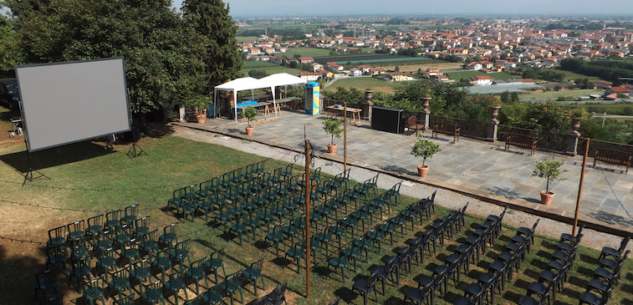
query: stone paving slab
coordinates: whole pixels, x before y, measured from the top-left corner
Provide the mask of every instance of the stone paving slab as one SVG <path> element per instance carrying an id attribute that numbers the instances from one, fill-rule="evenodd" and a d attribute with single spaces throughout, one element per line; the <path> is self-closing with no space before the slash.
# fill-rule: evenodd
<path id="1" fill-rule="evenodd" d="M 527 204 L 538 204 L 540 200 L 540 191 L 545 189 L 546 180 L 531 176 L 534 163 L 553 156 L 565 160 L 564 170 L 569 171 L 562 175 L 568 180 L 550 184 L 550 190 L 557 193 L 550 207 L 573 215 L 576 201 L 582 162 L 582 156 L 569 156 L 538 151 L 534 156 L 529 157 L 529 151 L 519 148 L 512 148 L 506 153 L 501 142 L 494 143 L 463 137 L 457 142 L 453 144 L 452 137 L 441 135 L 435 140 L 428 131 L 421 135 L 426 139 L 438 143 L 442 151 L 426 161 L 430 168 L 428 179 L 516 200 L 521 200 Z M 626 212 L 633 213 L 633 176 L 624 175 L 622 168 L 602 163 L 598 165 L 599 169 L 592 169 L 593 159 L 588 159 L 580 214 L 604 222 L 633 227 L 633 219 Z M 347 125 L 348 162 L 360 165 L 372 165 L 384 171 L 413 176 L 417 175 L 416 166 L 422 163 L 421 158 L 416 158 L 410 155 L 410 150 L 415 140 L 415 136 L 398 135 L 369 129 L 368 122 L 364 122 L 361 126 Z M 309 116 L 293 112 L 283 111 L 280 119 L 256 126 L 253 138 L 286 146 L 290 148 L 298 148 L 304 140 L 304 135 L 322 153 L 328 152 L 326 146 L 332 138 L 325 134 L 321 125 L 326 116 Z M 243 134 L 246 123 L 239 123 L 221 118 L 207 120 L 205 124 L 190 124 L 194 126 L 216 132 L 235 133 Z M 337 154 L 342 161 L 343 153 L 343 139 L 334 139 L 338 145 Z"/>

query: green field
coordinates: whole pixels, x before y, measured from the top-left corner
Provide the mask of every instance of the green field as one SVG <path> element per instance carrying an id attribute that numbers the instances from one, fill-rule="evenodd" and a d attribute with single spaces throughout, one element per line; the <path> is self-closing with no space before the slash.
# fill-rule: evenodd
<path id="1" fill-rule="evenodd" d="M 394 93 L 394 89 L 399 85 L 399 83 L 393 82 L 388 82 L 369 77 L 360 77 L 356 78 L 349 78 L 338 80 L 328 87 L 322 91 L 335 91 L 337 87 L 344 87 L 348 89 L 353 88 L 363 91 L 368 88 L 370 88 L 378 92 L 383 92 L 391 94 Z"/>
<path id="2" fill-rule="evenodd" d="M 244 61 L 244 63 L 241 71 L 248 77 L 248 71 L 253 70 L 265 70 L 267 74 L 286 73 L 297 76 L 301 70 L 299 69 L 294 69 L 281 66 L 270 62 L 254 61 Z"/>
<path id="3" fill-rule="evenodd" d="M 561 72 L 565 74 L 565 78 L 564 81 L 566 82 L 570 80 L 580 79 L 584 79 L 586 78 L 590 81 L 602 80 L 598 77 L 591 76 L 587 76 L 580 74 L 579 74 L 569 71 L 558 69 L 556 69 L 556 72 Z"/>
<path id="4" fill-rule="evenodd" d="M 586 96 L 596 94 L 602 94 L 604 90 L 598 89 L 583 89 L 581 90 L 559 91 L 553 91 L 537 93 L 529 93 L 521 94 L 522 99 L 555 99 L 559 97 L 565 97 L 570 96 L 575 97 Z"/>
<path id="5" fill-rule="evenodd" d="M 479 71 L 471 71 L 461 70 L 464 72 L 456 72 L 446 73 L 447 77 L 448 77 L 457 81 L 461 79 L 467 79 L 474 76 L 487 75 L 491 77 L 496 80 L 515 79 L 520 79 L 521 77 L 517 75 L 513 75 L 505 72 L 490 73 L 486 73 Z"/>
<path id="6" fill-rule="evenodd" d="M 258 39 L 258 37 L 254 36 L 237 36 L 238 43 L 239 42 L 252 42 Z"/>
<path id="7" fill-rule="evenodd" d="M 284 55 L 290 58 L 294 58 L 295 54 L 298 54 L 303 57 L 317 57 L 330 56 L 330 54 L 331 50 L 327 49 L 321 49 L 306 47 L 299 47 L 295 48 L 288 48 L 286 53 L 281 53 L 279 54 Z"/>

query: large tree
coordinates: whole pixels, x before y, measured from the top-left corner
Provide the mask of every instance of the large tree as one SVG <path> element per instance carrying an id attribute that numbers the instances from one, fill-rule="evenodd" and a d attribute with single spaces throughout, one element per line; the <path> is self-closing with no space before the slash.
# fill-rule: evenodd
<path id="1" fill-rule="evenodd" d="M 18 44 L 18 36 L 16 32 L 12 27 L 12 21 L 8 19 L 4 16 L 0 14 L 0 73 L 8 75 L 6 73 L 13 70 L 15 65 L 21 64 L 23 61 L 23 56 Z"/>
<path id="2" fill-rule="evenodd" d="M 157 109 L 163 99 L 177 99 L 184 103 L 201 93 L 204 86 L 204 64 L 202 60 L 205 44 L 205 39 L 183 23 L 178 13 L 170 8 L 171 0 L 146 0 L 124 1 L 96 0 L 8 0 L 8 6 L 16 17 L 16 28 L 20 34 L 22 47 L 27 63 L 41 63 L 93 59 L 124 56 L 127 82 L 133 112 L 144 113 Z"/>
<path id="3" fill-rule="evenodd" d="M 207 38 L 206 47 L 206 54 L 204 59 L 205 65 L 205 72 L 207 79 L 206 93 L 212 92 L 214 87 L 229 80 L 239 77 L 242 64 L 242 59 L 237 45 L 237 41 L 236 37 L 237 27 L 229 13 L 230 7 L 221 0 L 184 0 L 182 10 L 184 13 L 184 20 L 199 34 Z"/>

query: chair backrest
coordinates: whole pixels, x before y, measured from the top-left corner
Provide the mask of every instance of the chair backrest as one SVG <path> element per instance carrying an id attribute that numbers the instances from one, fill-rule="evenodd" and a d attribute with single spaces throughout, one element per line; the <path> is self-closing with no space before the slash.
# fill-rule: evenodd
<path id="1" fill-rule="evenodd" d="M 627 237 L 623 239 L 620 245 L 618 252 L 620 253 L 624 252 L 623 251 L 626 247 L 630 239 L 630 237 Z"/>
<path id="2" fill-rule="evenodd" d="M 102 214 L 87 219 L 87 223 L 89 227 L 93 226 L 97 226 L 102 227 L 103 225 L 103 219 L 104 215 Z"/>
<path id="3" fill-rule="evenodd" d="M 435 198 L 437 191 L 438 190 L 435 190 L 430 197 L 430 200 L 433 205 L 434 203 Z"/>
<path id="4" fill-rule="evenodd" d="M 498 219 L 498 223 L 502 223 L 502 221 L 508 209 L 508 206 L 506 206 L 503 211 L 500 215 Z"/>
<path id="5" fill-rule="evenodd" d="M 465 213 L 466 210 L 469 204 L 469 202 L 467 202 L 460 212 L 459 214 L 461 214 L 458 216 L 463 217 L 464 217 Z"/>
<path id="6" fill-rule="evenodd" d="M 55 296 L 45 301 L 40 302 L 39 305 L 63 305 L 63 296 L 59 295 L 57 296 Z"/>
<path id="7" fill-rule="evenodd" d="M 163 230 L 164 234 L 168 234 L 169 233 L 173 234 L 177 234 L 177 227 L 178 223 L 172 223 L 172 224 L 165 226 Z"/>
<path id="8" fill-rule="evenodd" d="M 410 253 L 409 254 L 410 248 L 408 247 L 404 248 L 406 249 L 405 251 L 401 251 L 398 255 L 398 258 L 400 262 L 404 262 L 402 261 L 406 260 Z"/>
<path id="9" fill-rule="evenodd" d="M 540 217 L 534 224 L 530 235 L 534 235 L 535 233 L 535 231 L 540 221 Z M 578 236 L 580 236 L 582 231 L 583 226 L 579 231 L 577 235 Z"/>
<path id="10" fill-rule="evenodd" d="M 222 249 L 219 249 L 215 252 L 211 254 L 212 258 L 215 253 L 216 257 L 216 259 L 223 262 L 224 260 L 225 255 L 225 251 L 224 248 L 220 248 Z"/>
<path id="11" fill-rule="evenodd" d="M 255 262 L 251 264 L 250 269 L 254 270 L 258 270 L 260 271 L 262 270 L 263 262 L 265 258 L 265 252 L 263 252 L 260 258 Z"/>
<path id="12" fill-rule="evenodd" d="M 189 239 L 188 239 L 181 242 L 177 243 L 175 247 L 177 251 L 189 251 L 190 247 L 191 240 Z"/>
<path id="13" fill-rule="evenodd" d="M 67 231 L 68 233 L 76 231 L 80 231 L 81 232 L 85 231 L 85 221 L 83 220 L 81 220 L 67 225 Z"/>
<path id="14" fill-rule="evenodd" d="M 36 288 L 41 289 L 49 289 L 56 286 L 56 278 L 55 271 L 54 269 L 50 269 L 40 273 L 39 273 L 35 275 L 36 279 Z"/>
<path id="15" fill-rule="evenodd" d="M 280 300 L 285 299 L 285 294 L 287 286 L 287 283 L 284 282 L 276 287 L 269 295 L 273 300 Z"/>
<path id="16" fill-rule="evenodd" d="M 368 288 L 375 287 L 376 282 L 377 280 L 378 274 L 377 270 L 376 272 L 372 272 L 369 277 L 367 281 L 367 286 Z"/>
<path id="17" fill-rule="evenodd" d="M 412 116 L 408 118 L 408 126 L 413 126 L 417 124 L 416 119 L 416 117 L 414 116 Z"/>
<path id="18" fill-rule="evenodd" d="M 121 218 L 123 211 L 121 210 L 117 210 L 106 213 L 106 221 L 117 220 L 118 220 Z"/>
<path id="19" fill-rule="evenodd" d="M 158 290 L 162 291 L 162 284 L 161 280 L 158 280 L 154 282 L 149 284 L 148 287 L 148 289 L 153 290 Z"/>
<path id="20" fill-rule="evenodd" d="M 385 270 L 387 275 L 388 275 L 393 271 L 397 257 L 395 256 L 388 258 L 386 262 L 385 263 Z"/>
<path id="21" fill-rule="evenodd" d="M 114 277 L 117 278 L 129 278 L 130 276 L 130 268 L 128 267 L 129 268 L 124 268 L 120 269 L 113 274 Z"/>
<path id="22" fill-rule="evenodd" d="M 135 295 L 127 295 L 129 296 L 124 296 L 120 299 L 115 301 L 115 304 L 122 305 L 133 305 L 135 301 L 134 296 Z"/>
<path id="23" fill-rule="evenodd" d="M 100 277 L 98 278 L 86 281 L 83 282 L 86 288 L 100 288 L 104 289 L 105 287 L 105 282 L 103 278 Z"/>
<path id="24" fill-rule="evenodd" d="M 396 194 L 399 194 L 400 188 L 402 184 L 402 181 L 400 181 L 391 188 Z"/>
<path id="25" fill-rule="evenodd" d="M 133 205 L 126 207 L 124 211 L 125 216 L 134 216 L 138 215 L 138 204 L 133 204 Z"/>
<path id="26" fill-rule="evenodd" d="M 153 229 L 155 230 L 149 232 L 141 237 L 141 242 L 144 243 L 147 241 L 157 241 L 158 230 L 157 229 Z"/>
<path id="27" fill-rule="evenodd" d="M 340 299 L 342 298 L 338 297 L 330 303 L 327 305 L 338 305 L 340 301 Z"/>
<path id="28" fill-rule="evenodd" d="M 136 220 L 134 224 L 135 228 L 147 227 L 148 229 L 150 226 L 150 216 L 145 216 L 141 218 Z"/>
<path id="29" fill-rule="evenodd" d="M 61 226 L 50 230 L 48 231 L 49 239 L 58 238 L 58 237 L 65 238 L 66 236 L 66 228 L 65 226 Z"/>

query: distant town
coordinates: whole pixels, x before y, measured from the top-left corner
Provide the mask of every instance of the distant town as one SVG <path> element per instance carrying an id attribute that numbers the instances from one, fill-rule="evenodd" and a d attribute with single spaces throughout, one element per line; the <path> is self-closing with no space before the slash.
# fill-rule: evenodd
<path id="1" fill-rule="evenodd" d="M 265 72 L 273 66 L 259 66 L 250 61 L 267 62 L 294 70 L 288 71 L 309 81 L 323 80 L 327 83 L 335 79 L 369 76 L 389 82 L 401 82 L 424 78 L 447 83 L 457 83 L 461 86 L 518 85 L 527 86 L 537 84 L 553 84 L 549 89 L 565 88 L 588 76 L 574 75 L 570 72 L 538 72 L 547 69 L 557 67 L 564 59 L 571 58 L 589 61 L 600 59 L 627 59 L 633 47 L 633 20 L 551 19 L 478 19 L 470 18 L 414 20 L 399 18 L 369 18 L 342 18 L 338 19 L 298 18 L 262 20 L 238 20 L 238 33 L 240 41 L 239 46 L 245 60 L 244 72 L 257 75 L 259 67 Z M 613 80 L 592 77 L 592 89 L 607 89 L 613 86 Z M 628 94 L 629 90 L 617 89 L 604 91 L 604 98 L 617 99 L 617 93 Z M 621 83 L 616 79 L 617 86 L 626 85 L 627 79 Z"/>

